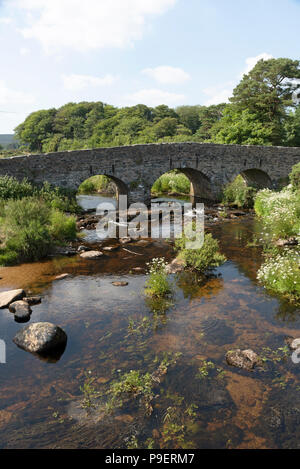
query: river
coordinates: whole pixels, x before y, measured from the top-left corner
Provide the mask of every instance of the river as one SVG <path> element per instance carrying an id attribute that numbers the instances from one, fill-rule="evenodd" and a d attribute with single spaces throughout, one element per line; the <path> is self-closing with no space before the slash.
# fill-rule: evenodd
<path id="1" fill-rule="evenodd" d="M 151 258 L 164 256 L 168 261 L 174 257 L 172 246 L 162 241 L 135 242 L 96 261 L 87 261 L 78 257 L 59 257 L 35 263 L 0 269 L 0 291 L 21 287 L 42 297 L 42 304 L 33 307 L 32 322 L 47 321 L 60 325 L 68 335 L 67 349 L 58 361 L 46 362 L 16 347 L 12 340 L 16 332 L 24 325 L 16 323 L 8 310 L 0 310 L 0 337 L 7 345 L 7 364 L 0 364 L 0 448 L 130 448 L 133 443 L 142 448 L 298 448 L 300 439 L 300 366 L 293 363 L 285 348 L 285 336 L 300 337 L 300 311 L 281 299 L 266 292 L 256 281 L 256 273 L 262 262 L 261 250 L 247 245 L 260 230 L 259 224 L 250 217 L 216 225 L 208 228 L 220 242 L 221 249 L 228 259 L 207 282 L 201 283 L 193 274 L 183 273 L 172 276 L 174 294 L 164 313 L 160 313 L 144 298 L 143 289 L 146 279 L 144 267 Z M 167 356 L 169 368 L 158 381 L 151 404 L 152 410 L 148 416 L 139 398 L 130 400 L 107 416 L 97 409 L 88 412 L 80 407 L 85 376 L 95 376 L 94 384 L 102 394 L 100 401 L 103 409 L 110 384 L 131 370 L 154 373 Z M 248 372 L 227 366 L 225 359 L 226 352 L 235 348 L 252 349 L 266 358 L 264 369 Z M 114 287 L 113 281 L 127 281 L 126 287 Z M 59 281 L 54 278 L 61 273 L 70 273 L 69 277 Z M 93 208 L 91 201 L 86 200 L 85 208 Z"/>

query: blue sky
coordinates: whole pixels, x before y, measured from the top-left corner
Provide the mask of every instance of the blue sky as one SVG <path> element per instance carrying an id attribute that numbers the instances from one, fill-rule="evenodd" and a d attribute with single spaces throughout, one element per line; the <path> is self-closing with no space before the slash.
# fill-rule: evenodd
<path id="1" fill-rule="evenodd" d="M 163 103 L 173 107 L 183 104 L 215 104 L 226 101 L 243 74 L 254 66 L 258 58 L 281 57 L 299 58 L 300 1 L 294 0 L 168 0 L 0 0 L 0 36 L 1 58 L 0 91 L 0 133 L 10 133 L 31 111 L 60 106 L 70 101 L 99 100 L 118 106 L 131 105 L 142 103 L 153 106 Z"/>

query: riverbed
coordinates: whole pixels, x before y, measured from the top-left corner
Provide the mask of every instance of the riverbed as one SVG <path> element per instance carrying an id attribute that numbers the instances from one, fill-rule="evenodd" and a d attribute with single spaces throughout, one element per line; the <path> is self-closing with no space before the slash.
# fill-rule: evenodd
<path id="1" fill-rule="evenodd" d="M 31 322 L 48 321 L 61 326 L 68 335 L 67 349 L 58 361 L 44 361 L 16 347 L 12 340 L 17 331 L 24 326 L 15 322 L 8 310 L 0 310 L 0 338 L 5 341 L 7 349 L 7 364 L 0 364 L 0 448 L 130 448 L 134 445 L 140 448 L 298 448 L 300 444 L 300 365 L 293 364 L 285 343 L 286 336 L 300 337 L 300 311 L 280 298 L 269 294 L 256 282 L 256 273 L 263 260 L 260 249 L 247 244 L 260 233 L 260 226 L 252 217 L 211 226 L 209 230 L 220 242 L 221 249 L 228 259 L 206 283 L 189 273 L 172 275 L 173 295 L 163 312 L 145 298 L 144 292 L 146 263 L 154 257 L 174 258 L 173 248 L 168 242 L 157 240 L 137 241 L 93 261 L 88 261 L 78 257 L 58 257 L 41 262 L 0 269 L 0 291 L 20 287 L 42 297 L 42 304 L 33 307 Z M 151 403 L 151 412 L 146 412 L 140 397 L 129 399 L 106 415 L 103 411 L 109 386 L 131 370 L 154 374 L 163 360 L 168 370 L 158 380 Z M 229 367 L 225 359 L 226 352 L 237 348 L 252 349 L 264 358 L 264 367 L 251 372 Z M 88 375 L 95 378 L 93 385 L 101 394 L 98 407 L 86 410 L 82 406 L 82 387 Z M 129 282 L 125 287 L 113 286 L 114 281 Z M 69 278 L 54 280 L 61 273 L 69 273 Z"/>

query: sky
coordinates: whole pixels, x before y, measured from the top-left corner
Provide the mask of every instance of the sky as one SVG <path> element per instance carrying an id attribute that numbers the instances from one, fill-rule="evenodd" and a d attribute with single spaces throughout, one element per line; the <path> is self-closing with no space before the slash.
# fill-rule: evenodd
<path id="1" fill-rule="evenodd" d="M 248 72 L 260 58 L 283 57 L 299 59 L 300 0 L 162 0 L 0 0 L 0 42 L 1 62 L 0 85 L 0 134 L 9 133 L 33 111 L 61 106 L 67 102 L 100 101 L 120 107 L 142 103 L 151 106 L 165 104 L 174 107 L 185 104 L 209 105 L 227 101 L 243 74 Z"/>

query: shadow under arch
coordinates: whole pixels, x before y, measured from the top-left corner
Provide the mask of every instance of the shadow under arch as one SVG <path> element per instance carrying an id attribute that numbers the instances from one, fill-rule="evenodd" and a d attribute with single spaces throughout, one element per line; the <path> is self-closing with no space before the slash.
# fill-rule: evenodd
<path id="1" fill-rule="evenodd" d="M 268 188 L 272 188 L 272 183 L 271 179 L 268 174 L 264 171 L 260 169 L 254 168 L 250 169 L 248 169 L 241 172 L 240 174 L 243 178 L 248 187 L 249 186 L 255 187 L 261 189 Z"/>

